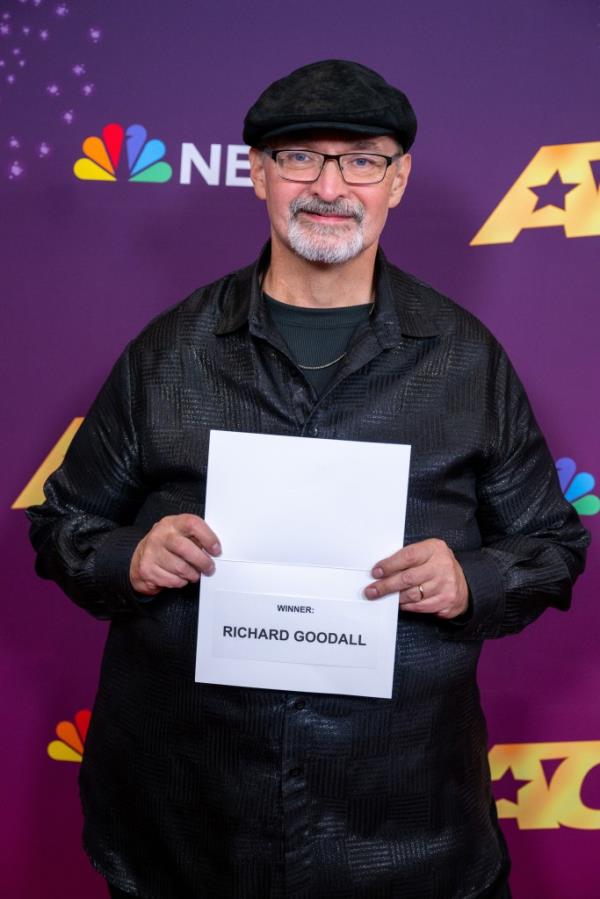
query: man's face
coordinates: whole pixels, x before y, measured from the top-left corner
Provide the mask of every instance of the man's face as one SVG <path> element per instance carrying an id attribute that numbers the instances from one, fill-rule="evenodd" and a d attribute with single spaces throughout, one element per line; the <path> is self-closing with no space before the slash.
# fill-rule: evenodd
<path id="1" fill-rule="evenodd" d="M 311 262 L 329 264 L 343 263 L 357 256 L 377 243 L 386 221 L 388 210 L 398 204 L 404 192 L 410 170 L 410 156 L 406 154 L 390 164 L 381 183 L 356 186 L 346 184 L 335 160 L 327 161 L 317 181 L 306 183 L 285 180 L 279 175 L 276 162 L 264 153 L 253 147 L 250 152 L 251 174 L 257 196 L 266 201 L 271 225 L 272 240 Z M 326 154 L 337 154 L 358 152 L 375 153 L 392 156 L 399 152 L 399 145 L 392 136 L 363 137 L 346 133 L 313 132 L 299 136 L 288 136 L 269 142 L 272 149 L 314 150 Z"/>

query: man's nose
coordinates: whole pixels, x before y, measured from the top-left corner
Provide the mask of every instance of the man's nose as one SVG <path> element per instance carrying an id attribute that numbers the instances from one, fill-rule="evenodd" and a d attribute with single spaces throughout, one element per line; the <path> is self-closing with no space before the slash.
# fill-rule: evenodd
<path id="1" fill-rule="evenodd" d="M 334 159 L 326 159 L 319 177 L 313 184 L 313 190 L 325 199 L 334 199 L 339 196 L 345 194 L 347 186 L 343 179 L 338 160 Z"/>

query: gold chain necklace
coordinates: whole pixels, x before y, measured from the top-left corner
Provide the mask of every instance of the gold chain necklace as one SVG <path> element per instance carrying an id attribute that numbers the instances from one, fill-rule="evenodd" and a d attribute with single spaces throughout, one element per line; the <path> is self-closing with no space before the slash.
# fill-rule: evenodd
<path id="1" fill-rule="evenodd" d="M 321 370 L 329 367 L 334 365 L 342 360 L 347 354 L 347 352 L 344 352 L 338 357 L 330 362 L 320 365 L 305 365 L 298 362 L 296 363 L 298 367 L 304 370 L 308 370 L 312 371 Z"/>
<path id="2" fill-rule="evenodd" d="M 312 371 L 322 370 L 332 366 L 338 363 L 347 355 L 347 351 L 346 351 L 333 360 L 325 364 L 319 365 L 306 365 L 296 361 L 297 366 L 301 369 L 305 370 Z M 370 317 L 374 311 L 375 303 L 373 302 L 369 311 L 368 316 Z"/>

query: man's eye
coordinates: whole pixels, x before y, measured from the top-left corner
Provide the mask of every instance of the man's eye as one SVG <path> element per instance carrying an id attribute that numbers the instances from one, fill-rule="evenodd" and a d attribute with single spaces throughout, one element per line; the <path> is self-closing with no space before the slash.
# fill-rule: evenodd
<path id="1" fill-rule="evenodd" d="M 294 164 L 299 164 L 297 165 L 306 164 L 312 162 L 313 158 L 309 154 L 299 151 L 298 151 L 284 153 L 283 155 L 285 161 Z"/>
<path id="2" fill-rule="evenodd" d="M 352 167 L 359 169 L 367 169 L 376 166 L 376 160 L 371 157 L 365 156 L 360 156 L 356 157 L 352 157 L 351 162 Z"/>

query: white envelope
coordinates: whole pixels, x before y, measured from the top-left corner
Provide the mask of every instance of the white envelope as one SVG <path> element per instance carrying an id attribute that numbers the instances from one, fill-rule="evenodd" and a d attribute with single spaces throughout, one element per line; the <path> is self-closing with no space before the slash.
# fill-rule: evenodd
<path id="1" fill-rule="evenodd" d="M 201 579 L 196 675 L 198 682 L 298 691 L 391 697 L 398 611 L 397 594 L 372 602 L 363 597 L 374 564 L 403 546 L 410 448 L 403 445 L 211 431 L 209 452 L 205 520 L 220 538 L 224 553 L 216 561 L 216 574 Z"/>

